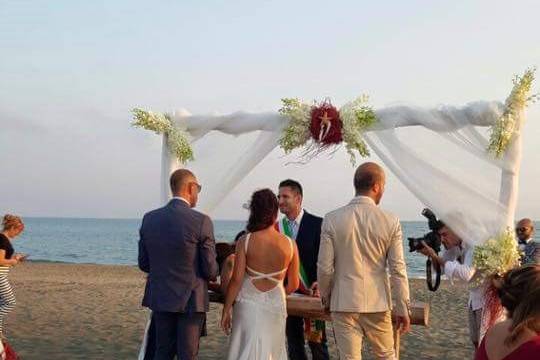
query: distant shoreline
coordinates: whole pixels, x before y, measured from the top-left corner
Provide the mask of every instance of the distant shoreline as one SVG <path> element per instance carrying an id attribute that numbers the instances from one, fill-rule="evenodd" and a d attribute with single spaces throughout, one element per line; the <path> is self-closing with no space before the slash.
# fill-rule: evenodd
<path id="1" fill-rule="evenodd" d="M 24 219 L 36 219 L 57 220 L 55 219 L 62 220 L 98 220 L 109 221 L 107 220 L 116 221 L 133 221 L 142 220 L 142 215 L 141 217 L 127 218 L 120 218 L 108 217 L 104 218 L 94 217 L 73 217 L 59 216 L 61 217 L 55 216 L 28 216 L 20 215 Z M 213 221 L 228 222 L 247 222 L 247 219 L 226 219 L 212 218 Z M 400 219 L 401 222 L 426 222 L 427 225 L 427 220 L 423 218 L 419 218 L 417 219 Z M 532 220 L 535 222 L 540 221 L 540 220 Z"/>

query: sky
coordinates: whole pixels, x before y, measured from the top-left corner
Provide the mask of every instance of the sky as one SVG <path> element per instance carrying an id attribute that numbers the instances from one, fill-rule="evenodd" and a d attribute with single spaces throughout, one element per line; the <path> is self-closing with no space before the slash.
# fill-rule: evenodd
<path id="1" fill-rule="evenodd" d="M 512 76 L 540 63 L 538 19 L 540 3 L 536 1 L 376 1 L 96 1 L 0 1 L 0 178 L 0 213 L 10 212 L 26 216 L 136 218 L 159 205 L 161 137 L 131 126 L 130 109 L 137 106 L 164 112 L 184 108 L 194 114 L 272 111 L 278 111 L 282 97 L 298 97 L 308 100 L 330 97 L 337 106 L 367 92 L 375 109 L 397 103 L 430 107 L 441 104 L 462 105 L 474 100 L 502 100 L 510 93 Z M 289 165 L 278 149 L 272 153 L 228 195 L 212 215 L 220 219 L 245 219 L 247 215 L 241 206 L 255 188 L 268 187 L 275 189 L 282 178 L 292 177 L 304 183 L 306 208 L 320 215 L 346 203 L 353 195 L 352 180 L 353 170 L 343 149 L 333 157 L 324 157 L 306 165 Z M 517 215 L 540 219 L 540 193 L 536 185 L 540 176 L 540 103 L 530 107 L 523 133 L 523 155 Z M 382 206 L 405 219 L 418 219 L 422 206 L 390 173 Z M 432 152 L 443 155 L 450 150 L 443 145 Z"/>

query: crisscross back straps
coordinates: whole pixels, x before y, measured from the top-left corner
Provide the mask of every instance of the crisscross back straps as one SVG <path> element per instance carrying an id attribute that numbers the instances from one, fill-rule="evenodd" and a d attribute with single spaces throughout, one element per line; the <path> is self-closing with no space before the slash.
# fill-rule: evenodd
<path id="1" fill-rule="evenodd" d="M 248 233 L 246 237 L 245 244 L 246 266 L 246 268 L 249 272 L 247 273 L 249 277 L 253 280 L 264 279 L 272 281 L 278 284 L 282 281 L 273 277 L 283 273 L 287 271 L 288 267 L 278 271 L 270 273 L 264 273 L 257 271 L 253 269 L 247 265 L 247 258 L 248 246 L 251 233 Z M 294 254 L 292 241 L 289 237 L 289 244 L 290 242 L 291 252 L 291 260 Z M 248 273 L 250 272 L 253 274 Z"/>

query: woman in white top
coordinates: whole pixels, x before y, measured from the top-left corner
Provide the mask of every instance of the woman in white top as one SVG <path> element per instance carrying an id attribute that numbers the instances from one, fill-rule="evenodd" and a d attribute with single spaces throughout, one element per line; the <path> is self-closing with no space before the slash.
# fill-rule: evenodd
<path id="1" fill-rule="evenodd" d="M 239 240 L 236 249 L 234 270 L 227 292 L 221 320 L 221 325 L 226 333 L 232 333 L 228 356 L 228 360 L 287 360 L 285 328 L 287 315 L 286 304 L 286 295 L 295 291 L 299 285 L 299 259 L 296 244 L 289 238 L 279 233 L 274 227 L 278 214 L 278 203 L 276 195 L 268 188 L 254 192 L 250 204 L 250 215 L 247 227 L 248 234 Z"/>

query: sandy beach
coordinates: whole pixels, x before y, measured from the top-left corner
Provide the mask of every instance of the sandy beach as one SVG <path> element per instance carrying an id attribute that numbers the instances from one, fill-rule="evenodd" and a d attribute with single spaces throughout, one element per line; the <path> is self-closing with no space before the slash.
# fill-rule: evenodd
<path id="1" fill-rule="evenodd" d="M 8 339 L 24 360 L 37 359 L 136 359 L 148 312 L 140 306 L 145 277 L 136 267 L 28 262 L 13 269 L 10 276 L 17 298 L 17 308 L 8 316 L 5 327 Z M 414 326 L 412 332 L 401 339 L 401 359 L 470 359 L 474 353 L 468 339 L 466 308 L 467 296 L 466 287 L 453 285 L 444 282 L 436 293 L 429 292 L 423 280 L 411 280 L 411 293 L 414 300 L 427 302 L 431 304 L 430 327 Z M 222 305 L 212 304 L 208 319 L 209 336 L 201 339 L 200 360 L 224 359 L 227 347 L 227 338 L 217 326 Z M 330 326 L 329 334 L 332 359 L 338 359 Z M 367 353 L 365 359 L 372 358 Z"/>

